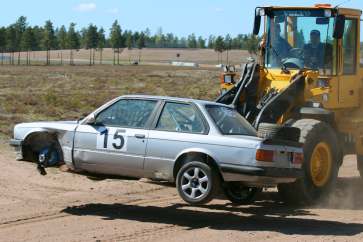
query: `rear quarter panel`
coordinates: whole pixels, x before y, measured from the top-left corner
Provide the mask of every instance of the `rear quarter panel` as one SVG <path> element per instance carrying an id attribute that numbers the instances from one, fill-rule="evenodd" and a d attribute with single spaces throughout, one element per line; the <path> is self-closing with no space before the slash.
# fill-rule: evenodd
<path id="1" fill-rule="evenodd" d="M 149 137 L 144 165 L 145 172 L 151 177 L 154 177 L 162 179 L 173 180 L 173 170 L 175 162 L 181 155 L 192 152 L 198 152 L 206 154 L 213 158 L 217 164 L 224 163 L 239 165 L 255 165 L 255 154 L 256 148 L 260 143 L 260 139 L 253 137 L 246 137 L 246 139 L 236 138 L 235 139 L 226 137 L 219 135 L 209 135 L 182 133 L 150 130 Z"/>

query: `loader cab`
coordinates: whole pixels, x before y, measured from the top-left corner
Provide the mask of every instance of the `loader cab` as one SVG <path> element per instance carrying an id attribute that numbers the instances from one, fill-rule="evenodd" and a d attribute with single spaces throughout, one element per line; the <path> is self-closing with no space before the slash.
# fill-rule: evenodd
<path id="1" fill-rule="evenodd" d="M 264 70 L 264 76 L 271 87 L 281 89 L 288 85 L 290 78 L 298 72 L 313 73 L 317 73 L 316 88 L 330 89 L 318 98 L 325 108 L 334 109 L 338 108 L 357 107 L 359 103 L 359 91 L 361 87 L 360 70 L 360 22 L 361 10 L 341 8 L 334 8 L 329 5 L 316 5 L 312 7 L 270 7 L 256 8 L 255 15 L 254 34 L 258 34 L 263 17 L 264 29 L 260 62 Z"/>

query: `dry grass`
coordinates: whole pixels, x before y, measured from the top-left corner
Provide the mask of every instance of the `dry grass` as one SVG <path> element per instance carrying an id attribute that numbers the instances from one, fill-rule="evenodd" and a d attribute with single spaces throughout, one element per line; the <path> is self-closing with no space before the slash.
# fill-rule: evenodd
<path id="1" fill-rule="evenodd" d="M 0 66 L 0 135 L 10 137 L 14 123 L 41 120 L 62 120 L 77 119 L 83 115 L 87 114 L 108 100 L 124 94 L 133 94 L 137 93 L 186 97 L 205 99 L 213 99 L 217 96 L 218 86 L 218 70 L 212 69 L 199 69 L 164 66 L 117 66 L 106 65 L 93 67 L 83 66 L 52 66 L 48 67 L 36 66 L 31 67 L 19 66 Z"/>

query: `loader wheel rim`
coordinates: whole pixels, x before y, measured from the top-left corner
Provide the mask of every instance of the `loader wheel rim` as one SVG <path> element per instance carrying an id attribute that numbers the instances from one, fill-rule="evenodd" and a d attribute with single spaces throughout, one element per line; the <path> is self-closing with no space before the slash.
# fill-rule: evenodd
<path id="1" fill-rule="evenodd" d="M 324 142 L 319 142 L 315 147 L 311 156 L 310 165 L 310 170 L 313 184 L 318 187 L 323 187 L 327 183 L 329 179 L 331 174 L 332 164 L 332 156 L 331 151 L 329 145 Z"/>

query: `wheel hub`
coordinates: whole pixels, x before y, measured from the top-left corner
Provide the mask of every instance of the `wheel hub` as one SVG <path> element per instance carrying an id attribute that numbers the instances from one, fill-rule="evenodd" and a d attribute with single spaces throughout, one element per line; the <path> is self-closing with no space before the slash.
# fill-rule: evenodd
<path id="1" fill-rule="evenodd" d="M 191 187 L 193 188 L 197 188 L 199 186 L 199 182 L 198 179 L 194 178 L 193 178 L 191 182 Z"/>
<path id="2" fill-rule="evenodd" d="M 206 173 L 205 171 L 198 167 L 191 167 L 183 173 L 183 177 L 181 183 L 181 188 L 184 194 L 190 198 L 193 199 L 198 199 L 206 194 L 207 194 L 209 186 L 209 178 Z"/>
<path id="3" fill-rule="evenodd" d="M 324 142 L 320 142 L 315 147 L 311 156 L 310 169 L 313 184 L 318 187 L 319 187 L 325 186 L 329 179 L 331 174 L 332 160 L 331 152 L 330 148 L 328 144 Z"/>

